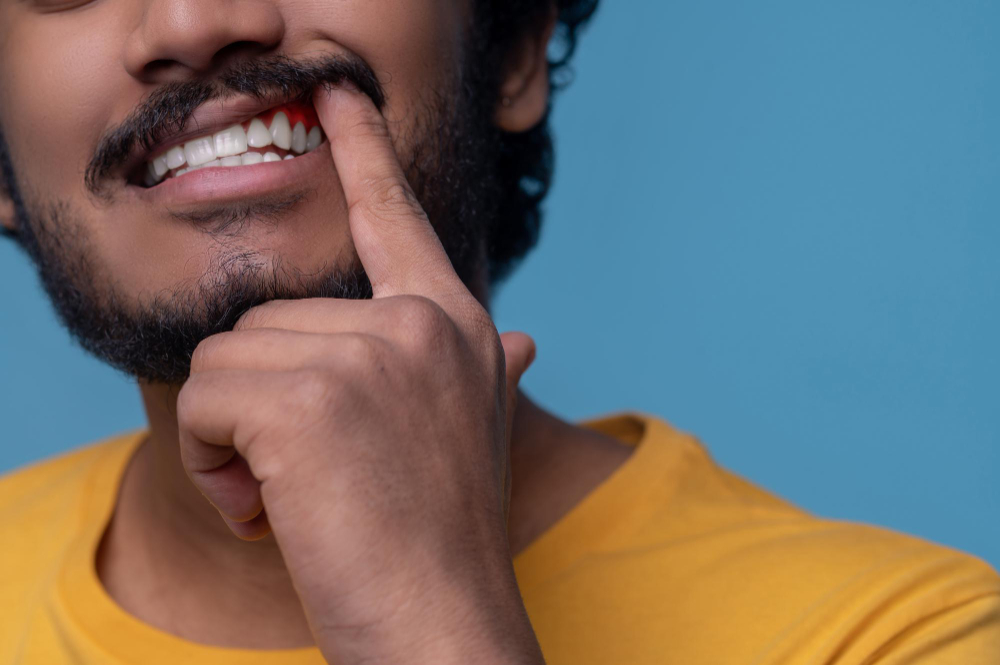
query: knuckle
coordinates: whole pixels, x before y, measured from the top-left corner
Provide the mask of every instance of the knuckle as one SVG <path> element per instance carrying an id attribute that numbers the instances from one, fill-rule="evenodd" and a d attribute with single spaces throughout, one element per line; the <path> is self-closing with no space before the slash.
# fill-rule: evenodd
<path id="1" fill-rule="evenodd" d="M 329 369 L 317 367 L 310 367 L 295 371 L 293 387 L 286 396 L 289 409 L 317 413 L 325 413 L 332 410 L 338 402 L 342 391 L 340 384 Z"/>
<path id="2" fill-rule="evenodd" d="M 451 340 L 454 333 L 453 323 L 441 306 L 432 300 L 422 296 L 402 296 L 399 303 L 400 311 L 400 325 L 405 337 L 417 346 L 423 348 L 434 347 Z"/>
<path id="3" fill-rule="evenodd" d="M 480 341 L 489 346 L 502 349 L 502 344 L 500 339 L 500 335 L 492 318 L 482 307 L 475 303 L 467 314 L 470 327 L 476 340 Z"/>
<path id="4" fill-rule="evenodd" d="M 490 314 L 473 297 L 462 303 L 460 319 L 463 323 L 463 328 L 471 344 L 477 349 L 485 349 L 489 360 L 495 360 L 493 354 L 499 353 L 503 357 L 503 347 L 498 330 Z"/>
<path id="5" fill-rule="evenodd" d="M 384 118 L 373 108 L 363 108 L 358 110 L 352 119 L 350 131 L 351 134 L 381 139 L 390 139 L 391 137 L 388 126 Z"/>
<path id="6" fill-rule="evenodd" d="M 377 338 L 372 335 L 361 333 L 347 334 L 337 341 L 334 351 L 346 360 L 347 366 L 363 373 L 367 372 L 381 364 L 384 349 Z"/>
<path id="7" fill-rule="evenodd" d="M 388 218 L 403 214 L 415 214 L 424 215 L 423 210 L 408 183 L 396 174 L 370 179 L 367 185 L 368 195 L 364 204 L 366 209 L 379 218 Z"/>
<path id="8" fill-rule="evenodd" d="M 504 348 L 498 331 L 492 318 L 482 307 L 475 303 L 466 312 L 465 319 L 470 342 L 474 347 L 485 365 L 490 376 L 498 375 L 504 378 L 506 370 L 505 364 L 506 360 Z"/>

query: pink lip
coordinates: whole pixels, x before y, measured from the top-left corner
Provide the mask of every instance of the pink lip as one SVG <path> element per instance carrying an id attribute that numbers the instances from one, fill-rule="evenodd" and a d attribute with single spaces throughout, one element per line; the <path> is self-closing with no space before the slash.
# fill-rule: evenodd
<path id="1" fill-rule="evenodd" d="M 313 189 L 325 178 L 335 177 L 332 158 L 328 142 L 324 141 L 318 148 L 293 159 L 274 162 L 265 162 L 247 166 L 202 168 L 165 181 L 154 187 L 146 188 L 130 184 L 126 188 L 130 195 L 142 203 L 157 206 L 173 205 L 180 206 L 211 202 L 229 202 L 252 198 L 283 191 Z"/>

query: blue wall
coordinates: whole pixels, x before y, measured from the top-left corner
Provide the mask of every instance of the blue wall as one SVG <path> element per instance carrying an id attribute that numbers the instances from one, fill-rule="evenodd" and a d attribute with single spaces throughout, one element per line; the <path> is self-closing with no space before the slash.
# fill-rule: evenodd
<path id="1" fill-rule="evenodd" d="M 1000 266 L 1000 66 L 1000 4 L 991 1 L 871 2 L 606 0 L 579 53 L 576 81 L 557 104 L 558 174 L 541 245 L 501 292 L 494 308 L 500 329 L 522 329 L 536 337 L 539 358 L 524 379 L 528 393 L 574 420 L 631 408 L 661 415 L 700 438 L 722 464 L 816 513 L 888 526 L 973 552 L 999 567 L 1000 464 Z M 56 325 L 26 262 L 9 244 L 0 244 L 0 361 L 0 470 L 143 423 L 138 396 L 129 382 L 82 355 Z"/>

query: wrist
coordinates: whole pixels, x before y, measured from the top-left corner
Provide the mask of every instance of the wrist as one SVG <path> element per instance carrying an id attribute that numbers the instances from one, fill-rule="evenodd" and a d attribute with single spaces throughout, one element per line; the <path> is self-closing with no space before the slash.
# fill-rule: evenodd
<path id="1" fill-rule="evenodd" d="M 344 663 L 365 662 L 396 663 L 431 662 L 444 665 L 474 662 L 491 664 L 536 665 L 544 662 L 539 644 L 532 628 L 511 568 L 508 564 L 509 571 L 501 574 L 481 574 L 464 577 L 448 571 L 438 575 L 423 575 L 413 583 L 396 585 L 392 592 L 381 595 L 376 616 L 358 621 L 329 622 L 315 630 L 321 650 L 330 662 Z"/>

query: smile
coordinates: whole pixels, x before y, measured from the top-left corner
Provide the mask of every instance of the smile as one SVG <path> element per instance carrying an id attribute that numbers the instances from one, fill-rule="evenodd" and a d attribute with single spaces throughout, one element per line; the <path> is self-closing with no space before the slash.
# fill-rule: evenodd
<path id="1" fill-rule="evenodd" d="M 314 109 L 310 103 L 290 102 L 273 108 L 250 119 L 214 133 L 194 138 L 167 148 L 146 162 L 141 180 L 146 188 L 154 187 L 165 180 L 173 179 L 204 168 L 249 166 L 262 163 L 289 160 L 316 149 L 324 142 L 325 137 Z"/>

